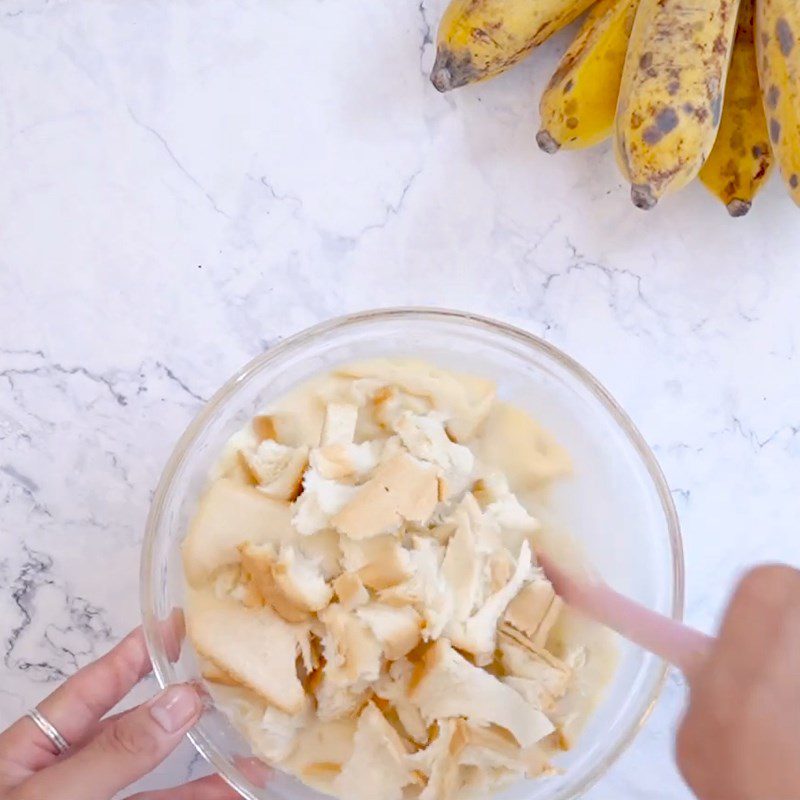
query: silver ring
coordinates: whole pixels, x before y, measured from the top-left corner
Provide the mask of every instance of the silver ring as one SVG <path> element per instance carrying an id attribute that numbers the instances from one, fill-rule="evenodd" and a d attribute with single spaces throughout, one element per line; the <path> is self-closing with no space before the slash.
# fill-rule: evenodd
<path id="1" fill-rule="evenodd" d="M 27 715 L 50 741 L 54 746 L 59 754 L 63 754 L 68 751 L 70 746 L 68 743 L 51 722 L 35 707 L 28 711 Z"/>

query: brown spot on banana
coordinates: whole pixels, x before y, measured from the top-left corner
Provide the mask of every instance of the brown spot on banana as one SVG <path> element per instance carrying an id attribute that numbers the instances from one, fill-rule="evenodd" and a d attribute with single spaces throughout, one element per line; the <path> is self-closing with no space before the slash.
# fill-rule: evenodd
<path id="1" fill-rule="evenodd" d="M 786 57 L 790 55 L 795 45 L 795 39 L 791 28 L 788 22 L 785 18 L 781 17 L 776 21 L 776 34 L 782 54 Z"/>
<path id="2" fill-rule="evenodd" d="M 678 126 L 679 120 L 678 115 L 674 108 L 668 107 L 663 109 L 655 116 L 654 125 L 650 126 L 643 132 L 642 137 L 644 142 L 649 145 L 653 145 L 659 142 L 665 135 L 673 130 Z"/>
<path id="3" fill-rule="evenodd" d="M 769 108 L 773 110 L 777 108 L 778 102 L 780 98 L 780 91 L 776 84 L 770 86 L 768 91 L 766 95 L 766 101 Z"/>
<path id="4" fill-rule="evenodd" d="M 771 140 L 774 144 L 778 144 L 780 140 L 781 126 L 778 120 L 772 117 L 769 122 L 770 136 Z"/>

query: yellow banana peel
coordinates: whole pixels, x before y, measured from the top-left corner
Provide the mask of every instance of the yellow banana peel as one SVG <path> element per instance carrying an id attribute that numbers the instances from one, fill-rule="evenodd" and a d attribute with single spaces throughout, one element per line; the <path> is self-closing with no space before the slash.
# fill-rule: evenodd
<path id="1" fill-rule="evenodd" d="M 681 189 L 696 176 L 711 151 L 719 127 L 725 86 L 735 33 L 739 0 L 641 0 L 632 32 L 623 72 L 615 123 L 615 150 L 622 173 L 631 184 L 631 196 L 634 204 L 643 209 L 652 208 L 664 194 Z"/>
<path id="2" fill-rule="evenodd" d="M 562 58 L 541 99 L 540 106 L 541 126 L 536 138 L 540 148 L 552 154 L 561 148 L 572 149 L 590 147 L 607 138 L 612 132 L 626 52 L 639 0 L 601 0 L 589 12 L 577 36 Z"/>
<path id="3" fill-rule="evenodd" d="M 504 71 L 525 57 L 536 46 L 553 34 L 576 19 L 592 4 L 595 0 L 451 0 L 438 28 L 436 60 L 431 73 L 431 81 L 438 90 L 442 92 L 492 77 Z"/>

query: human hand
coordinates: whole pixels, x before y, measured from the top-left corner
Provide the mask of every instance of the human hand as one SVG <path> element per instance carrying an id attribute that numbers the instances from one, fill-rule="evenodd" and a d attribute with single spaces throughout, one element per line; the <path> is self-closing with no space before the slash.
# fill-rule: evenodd
<path id="1" fill-rule="evenodd" d="M 677 761 L 685 779 L 700 800 L 800 800 L 800 572 L 788 566 L 759 566 L 744 577 L 736 590 L 708 659 L 690 677 L 691 699 L 677 737 Z"/>
<path id="2" fill-rule="evenodd" d="M 39 728 L 30 717 L 24 717 L 0 734 L 0 800 L 108 800 L 127 786 L 148 773 L 169 755 L 200 716 L 203 704 L 195 689 L 188 685 L 170 686 L 150 701 L 123 713 L 103 720 L 104 715 L 126 696 L 136 683 L 151 670 L 142 630 L 138 628 L 104 656 L 78 672 L 38 705 L 40 712 L 57 730 L 70 746 L 66 754 L 59 754 L 57 747 Z M 135 795 L 128 800 L 233 800 L 240 795 L 217 776 L 210 776 L 176 788 Z"/>

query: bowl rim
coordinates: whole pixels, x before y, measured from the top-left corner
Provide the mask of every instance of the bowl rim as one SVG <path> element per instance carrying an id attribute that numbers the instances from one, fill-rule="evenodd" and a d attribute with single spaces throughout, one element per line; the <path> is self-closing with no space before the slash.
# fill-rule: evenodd
<path id="1" fill-rule="evenodd" d="M 574 378 L 598 400 L 622 431 L 645 467 L 657 493 L 667 525 L 672 565 L 672 619 L 682 620 L 684 608 L 684 553 L 679 518 L 664 474 L 651 449 L 629 416 L 599 381 L 577 361 L 547 341 L 517 326 L 476 313 L 444 308 L 420 306 L 401 306 L 366 310 L 331 318 L 278 341 L 248 362 L 223 384 L 194 417 L 178 440 L 161 473 L 147 517 L 140 561 L 140 602 L 144 634 L 155 678 L 161 688 L 167 687 L 169 663 L 158 646 L 159 628 L 151 600 L 154 595 L 152 584 L 155 532 L 174 476 L 185 460 L 189 447 L 221 404 L 230 398 L 241 384 L 275 360 L 300 349 L 310 342 L 328 334 L 375 321 L 410 320 L 464 324 L 503 336 L 549 357 Z M 555 795 L 551 800 L 574 800 L 588 791 L 625 752 L 646 722 L 657 702 L 666 680 L 669 665 L 661 659 L 658 663 L 658 676 L 642 711 L 616 743 L 614 747 L 585 777 L 581 786 Z M 238 781 L 238 772 L 200 730 L 194 729 L 186 734 L 198 752 L 229 784 L 249 800 L 260 800 Z"/>

